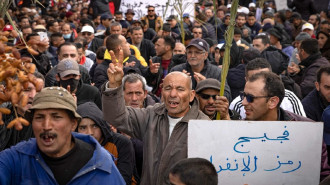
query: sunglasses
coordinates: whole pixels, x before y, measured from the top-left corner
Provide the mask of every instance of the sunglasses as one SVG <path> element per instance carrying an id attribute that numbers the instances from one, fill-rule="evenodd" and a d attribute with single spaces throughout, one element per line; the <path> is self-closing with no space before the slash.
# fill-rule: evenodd
<path id="1" fill-rule="evenodd" d="M 89 32 L 83 32 L 82 35 L 85 36 L 86 35 L 91 36 L 93 34 Z"/>
<path id="2" fill-rule="evenodd" d="M 243 102 L 243 100 L 245 97 L 248 103 L 251 103 L 255 100 L 253 99 L 260 98 L 269 98 L 272 96 L 256 96 L 249 94 L 244 93 L 246 92 L 241 91 L 240 93 L 240 97 Z"/>
<path id="3" fill-rule="evenodd" d="M 154 10 L 148 10 L 148 12 L 154 12 Z"/>
<path id="4" fill-rule="evenodd" d="M 211 95 L 207 94 L 199 93 L 199 95 L 202 99 L 207 100 L 208 100 L 211 96 L 213 100 L 216 100 L 216 96 L 218 95 Z"/>

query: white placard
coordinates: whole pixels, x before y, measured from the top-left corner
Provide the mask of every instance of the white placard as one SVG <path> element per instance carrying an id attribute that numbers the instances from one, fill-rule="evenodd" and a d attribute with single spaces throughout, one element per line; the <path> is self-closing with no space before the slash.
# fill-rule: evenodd
<path id="1" fill-rule="evenodd" d="M 323 123 L 319 122 L 259 122 L 237 121 L 219 121 L 193 120 L 189 122 L 188 131 L 188 158 L 199 157 L 207 159 L 211 161 L 217 170 L 220 185 L 315 185 L 319 184 L 322 142 Z"/>
<path id="2" fill-rule="evenodd" d="M 276 7 L 277 11 L 282 10 L 284 10 L 288 8 L 287 3 L 287 1 L 283 0 L 275 0 Z"/>
<path id="3" fill-rule="evenodd" d="M 144 16 L 147 15 L 147 10 L 146 6 L 151 5 L 155 6 L 155 10 L 157 15 L 162 17 L 162 19 L 166 8 L 166 3 L 169 3 L 168 10 L 167 8 L 166 13 L 165 20 L 168 16 L 173 15 L 178 15 L 174 8 L 175 1 L 173 0 L 156 0 L 158 1 L 152 0 L 122 0 L 121 3 L 120 10 L 124 13 L 125 13 L 127 9 L 133 9 L 135 13 L 134 20 L 139 19 Z M 184 13 L 189 13 L 191 18 L 192 17 L 194 16 L 194 2 L 197 0 L 179 0 L 183 2 L 184 9 Z"/>

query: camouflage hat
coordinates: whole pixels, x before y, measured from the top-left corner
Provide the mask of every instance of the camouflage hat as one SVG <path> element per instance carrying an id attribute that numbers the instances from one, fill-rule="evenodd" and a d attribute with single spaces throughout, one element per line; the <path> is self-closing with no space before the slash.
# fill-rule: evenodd
<path id="1" fill-rule="evenodd" d="M 25 118 L 26 118 L 30 121 L 32 121 L 32 117 L 33 115 L 31 110 L 42 109 L 63 109 L 71 111 L 75 117 L 80 121 L 81 117 L 76 111 L 77 109 L 77 105 L 75 100 L 73 96 L 65 89 L 61 87 L 48 87 L 43 89 L 34 97 L 32 104 L 32 106 L 25 114 Z"/>

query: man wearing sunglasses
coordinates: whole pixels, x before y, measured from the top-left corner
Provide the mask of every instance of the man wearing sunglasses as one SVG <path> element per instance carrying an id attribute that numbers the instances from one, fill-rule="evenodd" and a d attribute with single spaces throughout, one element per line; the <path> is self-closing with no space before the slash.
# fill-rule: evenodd
<path id="1" fill-rule="evenodd" d="M 81 34 L 87 41 L 88 47 L 88 49 L 96 53 L 97 49 L 103 45 L 103 40 L 98 38 L 94 36 L 94 28 L 92 26 L 88 25 L 82 27 Z"/>
<path id="2" fill-rule="evenodd" d="M 302 104 L 298 97 L 291 91 L 286 89 L 285 90 L 285 94 L 283 100 L 280 105 L 283 109 L 294 113 L 305 117 L 306 115 Z M 246 80 L 253 75 L 260 72 L 264 71 L 268 72 L 272 72 L 272 70 L 271 66 L 267 60 L 262 58 L 257 58 L 248 62 L 245 69 L 245 78 Z M 244 107 L 242 104 L 242 99 L 238 95 L 231 103 L 229 108 L 239 113 L 243 120 L 246 116 Z"/>
<path id="3" fill-rule="evenodd" d="M 163 23 L 163 21 L 161 17 L 156 15 L 155 8 L 154 6 L 150 5 L 148 5 L 147 8 L 147 15 L 141 18 L 141 20 L 145 20 L 146 22 L 149 26 L 149 28 L 151 28 L 155 30 L 157 32 L 159 31 Z"/>
<path id="4" fill-rule="evenodd" d="M 228 109 L 229 105 L 227 98 L 223 96 L 219 96 L 220 90 L 220 82 L 215 79 L 209 78 L 199 82 L 196 87 L 196 96 L 199 102 L 199 106 L 201 111 L 208 116 L 211 120 L 215 120 L 216 118 L 217 112 L 220 112 L 221 119 L 226 120 L 233 119 L 231 120 L 236 120 L 240 119 L 240 118 L 239 114 L 232 110 Z"/>

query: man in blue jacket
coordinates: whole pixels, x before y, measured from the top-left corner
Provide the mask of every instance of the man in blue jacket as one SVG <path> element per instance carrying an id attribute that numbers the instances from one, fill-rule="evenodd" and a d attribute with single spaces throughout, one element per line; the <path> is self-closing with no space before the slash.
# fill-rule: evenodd
<path id="1" fill-rule="evenodd" d="M 81 117 L 76 111 L 77 107 L 74 97 L 66 90 L 60 87 L 49 87 L 42 90 L 39 94 L 35 96 L 30 112 L 26 112 L 25 117 L 31 122 L 35 138 L 20 143 L 15 146 L 0 153 L 0 185 L 20 184 L 24 183 L 29 184 L 56 184 L 63 185 L 68 184 L 72 185 L 79 184 L 117 184 L 124 185 L 125 183 L 114 163 L 111 156 L 107 151 L 103 149 L 93 137 L 89 136 L 72 133 L 75 129 Z"/>

